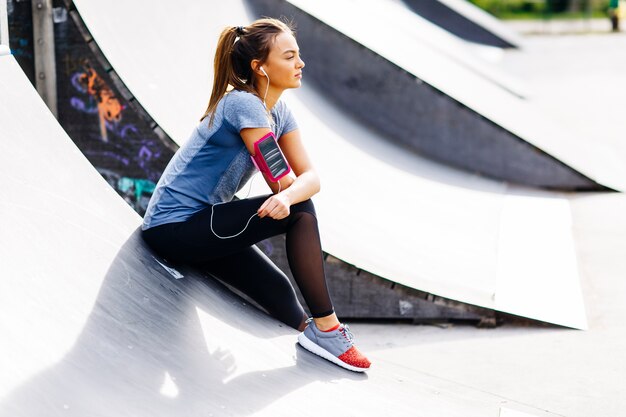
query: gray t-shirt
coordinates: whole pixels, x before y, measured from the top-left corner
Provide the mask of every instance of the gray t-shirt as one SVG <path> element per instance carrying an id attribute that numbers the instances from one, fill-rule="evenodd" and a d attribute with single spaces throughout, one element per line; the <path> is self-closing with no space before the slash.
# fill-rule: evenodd
<path id="1" fill-rule="evenodd" d="M 209 116 L 200 122 L 187 142 L 175 153 L 159 180 L 148 205 L 142 226 L 143 230 L 163 224 L 185 221 L 194 214 L 210 205 L 220 202 L 231 201 L 235 194 L 250 178 L 256 170 L 239 132 L 245 128 L 270 128 L 270 121 L 262 101 L 256 95 L 234 89 L 221 99 L 216 109 L 213 124 L 209 127 Z M 284 102 L 280 101 L 271 109 L 275 124 L 271 129 L 278 139 L 284 134 L 297 129 L 297 125 L 290 111 Z"/>

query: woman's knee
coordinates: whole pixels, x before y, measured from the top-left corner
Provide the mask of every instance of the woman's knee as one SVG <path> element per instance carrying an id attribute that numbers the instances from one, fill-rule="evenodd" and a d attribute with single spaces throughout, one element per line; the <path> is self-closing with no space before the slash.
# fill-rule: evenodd
<path id="1" fill-rule="evenodd" d="M 291 213 L 295 214 L 300 213 L 308 213 L 312 215 L 316 218 L 317 218 L 315 208 L 312 199 L 308 199 L 303 201 L 295 204 L 291 206 Z"/>

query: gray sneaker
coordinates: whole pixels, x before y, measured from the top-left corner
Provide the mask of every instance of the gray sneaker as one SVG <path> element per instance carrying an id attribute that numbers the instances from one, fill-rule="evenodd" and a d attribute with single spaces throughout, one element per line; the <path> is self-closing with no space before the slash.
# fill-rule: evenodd
<path id="1" fill-rule="evenodd" d="M 370 368 L 371 362 L 359 352 L 353 342 L 354 338 L 347 324 L 340 324 L 338 328 L 329 332 L 324 332 L 318 329 L 312 318 L 308 318 L 306 323 L 310 324 L 305 329 L 298 337 L 298 343 L 306 349 L 344 368 L 358 372 L 363 372 Z"/>

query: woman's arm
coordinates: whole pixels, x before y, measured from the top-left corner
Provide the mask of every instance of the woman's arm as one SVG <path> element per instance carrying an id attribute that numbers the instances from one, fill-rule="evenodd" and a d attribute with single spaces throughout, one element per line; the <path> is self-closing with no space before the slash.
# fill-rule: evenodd
<path id="1" fill-rule="evenodd" d="M 289 206 L 308 199 L 320 190 L 320 180 L 310 161 L 302 142 L 299 128 L 281 136 L 279 145 L 289 164 L 295 177 L 287 176 L 280 179 L 281 190 L 278 194 L 278 184 L 272 182 L 265 176 L 266 181 L 275 194 L 266 200 L 259 209 L 259 217 L 269 216 L 276 219 L 280 219 L 289 216 Z M 248 129 L 242 129 L 240 133 L 250 154 L 254 153 L 254 142 L 269 132 L 268 128 L 252 128 Z"/>

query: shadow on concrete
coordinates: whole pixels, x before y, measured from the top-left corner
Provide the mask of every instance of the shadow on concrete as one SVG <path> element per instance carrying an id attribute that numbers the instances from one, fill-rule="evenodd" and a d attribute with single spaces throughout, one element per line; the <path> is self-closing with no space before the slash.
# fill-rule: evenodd
<path id="1" fill-rule="evenodd" d="M 167 273 L 141 239 L 140 233 L 137 229 L 119 250 L 104 279 L 93 308 L 80 335 L 72 348 L 59 362 L 35 376 L 8 395 L 0 405 L 0 416 L 94 416 L 98 415 L 133 416 L 174 416 L 249 415 L 263 409 L 291 392 L 314 382 L 344 378 L 366 380 L 367 376 L 341 369 L 295 345 L 297 332 L 245 303 L 213 278 L 193 270 L 179 269 L 186 277 L 177 280 Z M 240 361 L 232 352 L 232 347 L 268 363 L 268 370 L 261 364 L 248 373 L 240 365 Z M 201 324 L 201 315 L 210 318 L 209 323 L 227 323 L 227 326 Z M 276 367 L 276 363 L 293 363 L 289 366 Z M 261 343 L 265 339 L 275 339 L 273 344 Z M 293 336 L 293 342 L 287 341 L 280 336 Z M 236 329 L 220 334 L 219 329 Z"/>

